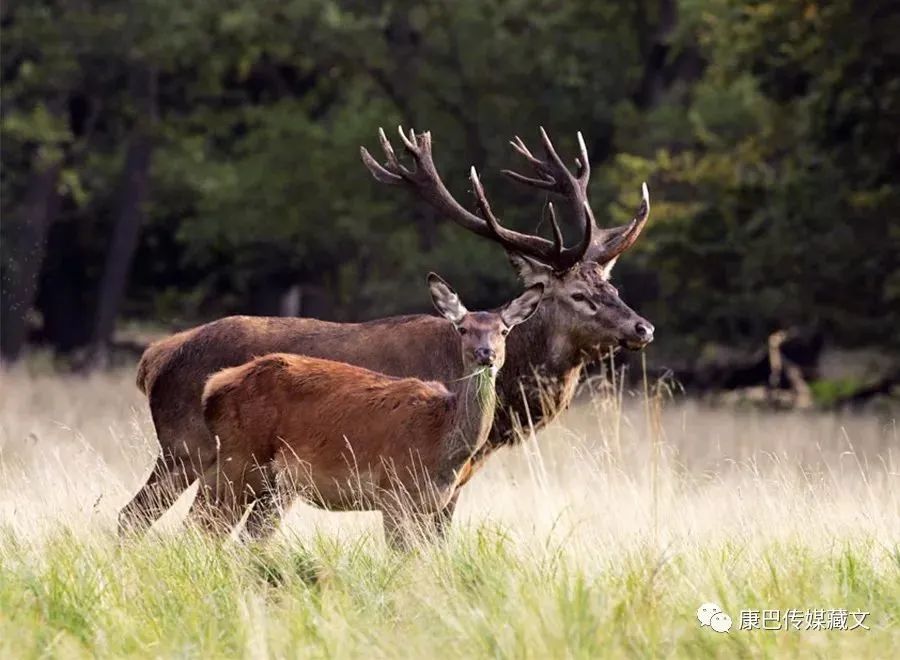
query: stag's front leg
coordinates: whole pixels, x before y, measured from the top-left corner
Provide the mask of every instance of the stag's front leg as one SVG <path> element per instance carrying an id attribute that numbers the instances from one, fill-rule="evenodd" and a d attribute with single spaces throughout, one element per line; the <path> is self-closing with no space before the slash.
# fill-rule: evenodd
<path id="1" fill-rule="evenodd" d="M 429 517 L 426 533 L 430 539 L 437 542 L 445 540 L 450 528 L 457 504 L 459 496 L 459 489 L 457 489 L 444 507 Z"/>
<path id="2" fill-rule="evenodd" d="M 431 539 L 442 542 L 448 534 L 459 498 L 461 489 L 484 463 L 489 452 L 482 449 L 469 459 L 456 474 L 454 491 L 444 507 L 432 515 L 427 531 Z"/>
<path id="3" fill-rule="evenodd" d="M 273 488 L 257 494 L 257 498 L 253 503 L 245 524 L 245 532 L 251 540 L 262 540 L 267 538 L 275 532 L 281 520 L 280 503 L 275 489 Z"/>
<path id="4" fill-rule="evenodd" d="M 413 532 L 412 528 L 414 524 L 409 513 L 405 511 L 392 508 L 386 508 L 382 510 L 384 534 L 386 543 L 394 550 L 401 552 L 407 552 L 411 550 L 414 543 Z"/>

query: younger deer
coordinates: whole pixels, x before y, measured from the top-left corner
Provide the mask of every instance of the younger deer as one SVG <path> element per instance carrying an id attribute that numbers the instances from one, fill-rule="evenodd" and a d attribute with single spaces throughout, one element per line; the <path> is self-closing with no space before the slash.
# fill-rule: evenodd
<path id="1" fill-rule="evenodd" d="M 468 312 L 453 289 L 433 272 L 427 279 L 435 308 L 452 324 L 458 338 L 463 377 L 445 384 L 413 378 L 397 378 L 341 362 L 284 353 L 269 354 L 214 374 L 206 384 L 201 402 L 207 426 L 220 443 L 219 462 L 202 476 L 197 512 L 206 504 L 221 524 L 234 525 L 258 493 L 272 493 L 271 480 L 289 498 L 299 495 L 315 505 L 334 510 L 382 510 L 389 542 L 403 545 L 411 517 L 440 511 L 451 498 L 470 458 L 486 441 L 494 417 L 496 376 L 505 361 L 506 334 L 535 313 L 543 293 L 543 284 L 534 285 L 496 312 Z M 446 359 L 437 351 L 434 359 Z"/>

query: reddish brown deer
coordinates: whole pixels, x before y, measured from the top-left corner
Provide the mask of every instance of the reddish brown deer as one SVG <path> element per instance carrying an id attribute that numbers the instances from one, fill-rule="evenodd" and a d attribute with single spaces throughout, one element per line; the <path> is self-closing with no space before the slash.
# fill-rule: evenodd
<path id="1" fill-rule="evenodd" d="M 584 231 L 575 247 L 564 247 L 560 229 L 552 215 L 553 241 L 503 228 L 488 204 L 484 191 L 473 170 L 472 181 L 478 214 L 467 211 L 451 196 L 433 164 L 430 133 L 406 136 L 401 129 L 405 150 L 416 166 L 403 166 L 382 131 L 381 140 L 387 162 L 382 166 L 363 149 L 363 160 L 377 180 L 409 189 L 459 225 L 503 246 L 526 285 L 543 284 L 545 291 L 541 308 L 509 339 L 507 365 L 498 377 L 497 390 L 504 405 L 498 408 L 491 434 L 471 465 L 476 468 L 494 449 L 516 442 L 518 421 L 529 420 L 538 430 L 571 402 L 583 365 L 611 347 L 640 348 L 652 340 L 654 327 L 623 303 L 608 276 L 618 256 L 635 242 L 650 215 L 646 185 L 639 211 L 629 224 L 611 229 L 597 228 L 586 196 L 590 172 L 586 148 L 580 134 L 576 174 L 566 168 L 546 133 L 541 130 L 545 159 L 535 155 L 517 138 L 512 144 L 534 171 L 533 177 L 507 172 L 515 181 L 561 196 Z M 353 324 L 341 324 L 301 318 L 228 317 L 178 334 L 148 347 L 138 367 L 138 385 L 147 395 L 162 451 L 144 486 L 119 515 L 122 528 L 140 529 L 160 515 L 183 489 L 217 463 L 216 443 L 202 419 L 201 396 L 206 378 L 222 368 L 240 365 L 262 354 L 283 352 L 342 361 L 398 377 L 410 376 L 447 383 L 461 376 L 455 336 L 440 319 L 422 314 Z M 270 505 L 268 492 L 262 492 L 252 514 L 264 517 Z M 455 499 L 436 520 L 440 529 L 451 517 Z"/>
<path id="2" fill-rule="evenodd" d="M 402 545 L 410 525 L 403 524 L 409 517 L 440 511 L 452 498 L 463 467 L 486 441 L 494 416 L 496 375 L 506 361 L 505 343 L 508 332 L 532 315 L 541 300 L 543 285 L 535 285 L 496 312 L 469 312 L 449 285 L 433 273 L 427 277 L 433 303 L 455 333 L 459 349 L 456 360 L 464 376 L 446 384 L 411 378 L 397 378 L 341 362 L 284 353 L 265 355 L 241 366 L 224 369 L 211 377 L 204 388 L 202 405 L 207 426 L 220 441 L 219 467 L 212 465 L 202 477 L 202 488 L 212 490 L 207 500 L 216 506 L 218 517 L 209 520 L 228 528 L 238 522 L 245 508 L 274 481 L 289 498 L 295 494 L 323 508 L 341 510 L 382 510 L 389 542 Z"/>

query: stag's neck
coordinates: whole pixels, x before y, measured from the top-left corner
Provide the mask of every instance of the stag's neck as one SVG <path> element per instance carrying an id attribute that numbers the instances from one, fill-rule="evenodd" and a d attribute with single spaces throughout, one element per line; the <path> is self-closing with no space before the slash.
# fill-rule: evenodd
<path id="1" fill-rule="evenodd" d="M 454 414 L 450 424 L 451 429 L 449 443 L 453 454 L 464 461 L 485 444 L 492 425 L 496 404 L 496 375 L 488 371 L 483 371 L 459 380 L 452 389 L 456 395 L 456 404 Z"/>
<path id="2" fill-rule="evenodd" d="M 507 339 L 507 359 L 498 381 L 497 390 L 499 411 L 490 438 L 490 445 L 514 444 L 519 437 L 516 426 L 533 427 L 536 431 L 549 423 L 571 403 L 585 362 L 585 356 L 573 342 L 557 319 L 554 304 L 541 305 L 533 316 L 514 330 Z"/>

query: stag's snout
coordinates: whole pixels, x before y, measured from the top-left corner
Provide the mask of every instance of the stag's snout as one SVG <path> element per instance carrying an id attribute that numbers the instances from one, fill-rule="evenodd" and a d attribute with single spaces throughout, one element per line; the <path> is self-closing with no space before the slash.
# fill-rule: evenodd
<path id="1" fill-rule="evenodd" d="M 629 349 L 634 350 L 638 350 L 644 347 L 648 344 L 653 341 L 654 333 L 654 326 L 644 319 L 636 322 L 630 335 L 622 340 L 622 344 Z"/>
<path id="2" fill-rule="evenodd" d="M 645 321 L 638 321 L 635 326 L 635 333 L 638 338 L 645 343 L 649 343 L 653 340 L 654 328 L 651 324 Z"/>

